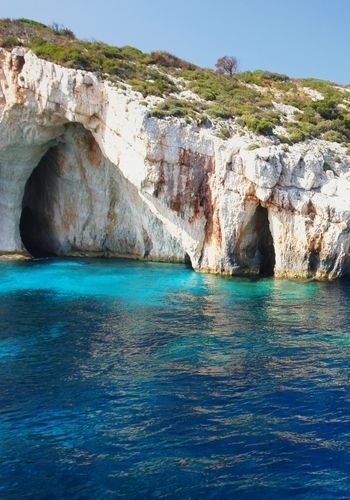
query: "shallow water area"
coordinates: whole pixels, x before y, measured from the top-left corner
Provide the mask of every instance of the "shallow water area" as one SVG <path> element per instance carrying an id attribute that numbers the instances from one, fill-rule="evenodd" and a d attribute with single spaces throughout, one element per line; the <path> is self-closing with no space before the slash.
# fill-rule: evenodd
<path id="1" fill-rule="evenodd" d="M 340 498 L 348 498 L 350 483 L 350 390 L 349 386 L 350 322 L 350 283 L 345 281 L 300 283 L 273 279 L 227 279 L 196 273 L 183 265 L 103 259 L 44 259 L 28 261 L 0 261 L 0 498 Z"/>

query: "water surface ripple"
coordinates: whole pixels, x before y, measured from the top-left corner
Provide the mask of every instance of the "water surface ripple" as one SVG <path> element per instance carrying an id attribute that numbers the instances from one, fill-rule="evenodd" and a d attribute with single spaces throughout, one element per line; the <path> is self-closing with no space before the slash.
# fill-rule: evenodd
<path id="1" fill-rule="evenodd" d="M 241 498 L 245 499 L 284 498 L 350 498 L 350 400 L 349 377 L 350 323 L 349 318 L 350 284 L 346 282 L 326 283 L 297 283 L 279 280 L 226 279 L 195 273 L 184 266 L 107 260 L 52 260 L 22 262 L 0 262 L 0 498 Z"/>

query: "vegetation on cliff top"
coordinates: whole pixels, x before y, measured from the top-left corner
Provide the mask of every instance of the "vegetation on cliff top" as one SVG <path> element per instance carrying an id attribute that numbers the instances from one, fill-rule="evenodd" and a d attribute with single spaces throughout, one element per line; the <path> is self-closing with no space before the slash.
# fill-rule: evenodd
<path id="1" fill-rule="evenodd" d="M 200 124 L 207 124 L 212 120 L 222 122 L 220 137 L 229 138 L 229 125 L 232 121 L 240 124 L 256 134 L 277 137 L 281 142 L 292 143 L 314 138 L 346 143 L 350 140 L 350 88 L 315 79 L 292 79 L 285 75 L 264 71 L 250 71 L 232 74 L 201 68 L 168 53 L 159 51 L 148 54 L 130 46 L 114 47 L 101 42 L 78 40 L 71 30 L 56 24 L 49 26 L 27 19 L 1 19 L 0 24 L 0 46 L 9 49 L 19 45 L 27 46 L 38 56 L 70 68 L 92 71 L 102 79 L 107 79 L 117 84 L 127 84 L 147 97 L 151 95 L 163 98 L 150 111 L 151 115 L 159 118 L 178 117 L 195 120 Z"/>

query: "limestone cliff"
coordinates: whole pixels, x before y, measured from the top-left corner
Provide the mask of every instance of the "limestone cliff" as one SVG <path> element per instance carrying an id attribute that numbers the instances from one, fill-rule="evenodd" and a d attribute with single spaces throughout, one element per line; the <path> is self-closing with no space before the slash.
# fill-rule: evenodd
<path id="1" fill-rule="evenodd" d="M 121 88 L 98 78 L 92 73 L 66 68 L 38 58 L 28 48 L 16 48 L 10 51 L 0 48 L 0 254 L 65 255 L 120 255 L 157 260 L 178 261 L 190 260 L 194 269 L 225 274 L 273 274 L 277 276 L 331 278 L 347 274 L 350 269 L 350 172 L 346 148 L 339 144 L 317 139 L 286 147 L 271 139 L 262 140 L 237 126 L 227 141 L 218 137 L 215 129 L 177 118 L 162 120 L 150 116 L 143 96 L 129 88 Z"/>

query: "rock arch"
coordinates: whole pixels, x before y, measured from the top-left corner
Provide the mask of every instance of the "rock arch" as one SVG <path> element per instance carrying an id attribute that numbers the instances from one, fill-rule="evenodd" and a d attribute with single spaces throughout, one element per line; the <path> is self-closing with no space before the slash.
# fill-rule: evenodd
<path id="1" fill-rule="evenodd" d="M 145 205 L 138 192 L 137 188 L 126 179 L 117 166 L 105 157 L 92 134 L 80 124 L 72 123 L 66 126 L 65 133 L 49 144 L 36 167 L 27 174 L 18 222 L 21 241 L 28 253 L 35 257 L 74 255 L 97 255 L 142 258 L 154 260 L 185 261 L 185 253 L 176 239 L 170 235 L 164 226 Z"/>

